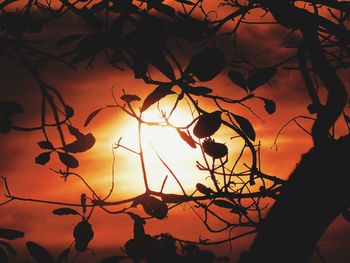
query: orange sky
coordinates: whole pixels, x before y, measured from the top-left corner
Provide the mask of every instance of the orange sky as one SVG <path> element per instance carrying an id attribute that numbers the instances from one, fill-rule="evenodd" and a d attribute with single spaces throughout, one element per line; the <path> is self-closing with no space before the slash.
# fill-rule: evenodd
<path id="1" fill-rule="evenodd" d="M 262 142 L 262 170 L 266 173 L 286 179 L 304 152 L 311 147 L 311 139 L 295 125 L 291 124 L 278 139 L 278 152 L 272 147 L 274 139 L 281 127 L 294 116 L 307 114 L 306 107 L 310 102 L 304 89 L 298 73 L 291 73 L 281 70 L 269 84 L 258 89 L 257 95 L 273 99 L 277 105 L 277 112 L 271 116 L 264 112 L 262 103 L 258 101 L 249 104 L 265 122 L 260 121 L 247 110 L 238 106 L 232 107 L 232 111 L 248 118 L 254 124 L 258 141 Z M 36 142 L 43 139 L 40 133 L 25 133 L 13 131 L 9 134 L 0 136 L 0 169 L 7 178 L 13 194 L 24 197 L 79 203 L 80 194 L 87 191 L 79 180 L 72 177 L 66 183 L 47 168 L 59 168 L 58 162 L 43 166 L 35 165 L 34 158 L 41 152 Z M 82 127 L 87 116 L 96 109 L 107 104 L 113 104 L 110 88 L 115 87 L 116 95 L 122 95 L 122 89 L 144 98 L 148 91 L 142 81 L 135 80 L 130 72 L 122 72 L 100 63 L 95 69 L 87 70 L 81 69 L 77 72 L 55 65 L 48 67 L 43 74 L 47 82 L 59 89 L 69 105 L 75 108 L 76 114 L 72 120 L 75 126 Z M 135 123 L 119 110 L 107 109 L 99 114 L 88 127 L 80 129 L 85 133 L 92 131 L 97 141 L 92 150 L 78 155 L 80 166 L 76 171 L 80 174 L 102 195 L 108 193 L 112 163 L 111 145 L 121 137 L 128 146 L 136 148 Z M 0 208 L 2 215 L 1 227 L 14 228 L 25 232 L 25 239 L 12 242 L 22 248 L 25 241 L 32 240 L 52 249 L 56 253 L 66 247 L 73 241 L 72 230 L 79 219 L 73 216 L 59 217 L 52 215 L 51 211 L 60 206 L 50 206 L 34 203 L 15 201 Z M 172 167 L 189 192 L 193 190 L 197 182 L 208 184 L 208 180 L 196 169 L 195 165 L 199 152 L 190 148 L 178 138 L 177 133 L 170 129 L 148 128 L 145 137 L 145 151 L 151 186 L 158 190 L 164 175 L 168 173 L 155 157 L 149 142 Z M 29 126 L 40 121 L 38 114 L 39 108 L 38 88 L 28 74 L 16 65 L 10 63 L 2 67 L 0 100 L 18 100 L 23 106 L 26 115 L 16 116 L 15 121 L 22 126 Z M 132 223 L 126 215 L 108 215 L 97 208 L 91 220 L 96 236 L 89 246 L 96 251 L 96 258 L 101 258 L 104 254 L 113 255 L 132 235 Z M 162 232 L 169 232 L 182 239 L 196 240 L 200 237 L 215 240 L 226 237 L 228 233 L 210 234 L 188 206 L 185 204 L 170 212 L 169 217 L 162 221 L 154 219 L 147 222 L 146 231 L 153 235 Z M 280 30 L 273 28 L 262 28 L 257 31 L 250 28 L 245 29 L 240 40 L 246 48 L 255 50 L 250 55 L 258 63 L 271 61 L 290 51 L 283 47 Z M 113 196 L 114 200 L 142 193 L 143 187 L 138 160 L 129 153 L 119 149 L 116 153 L 116 190 Z M 345 263 L 346 259 L 336 258 L 337 254 L 345 256 L 350 241 L 349 228 L 340 217 L 325 235 L 322 241 L 325 257 L 334 258 L 334 262 Z M 220 76 L 207 84 L 218 94 L 239 98 L 244 96 L 244 92 L 229 81 L 224 71 Z M 249 237 L 233 242 L 232 255 L 228 251 L 228 244 L 213 247 L 218 255 L 227 255 L 236 260 L 241 250 L 249 247 Z M 169 184 L 164 188 L 168 191 L 179 191 L 169 177 Z M 229 144 L 228 138 L 219 133 L 215 138 Z M 258 45 L 262 42 L 268 43 L 264 46 Z M 1 187 L 1 192 L 5 193 L 5 189 Z"/>

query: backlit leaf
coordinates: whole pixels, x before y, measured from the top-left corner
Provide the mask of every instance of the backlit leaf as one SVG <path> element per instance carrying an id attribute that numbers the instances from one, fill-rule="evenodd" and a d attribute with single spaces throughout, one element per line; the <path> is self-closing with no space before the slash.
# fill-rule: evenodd
<path id="1" fill-rule="evenodd" d="M 175 93 L 170 89 L 172 88 L 172 84 L 164 84 L 159 86 L 156 89 L 148 95 L 144 101 L 142 106 L 141 108 L 141 112 L 143 112 L 146 110 L 155 103 L 156 103 L 166 96 Z"/>
<path id="2" fill-rule="evenodd" d="M 96 140 L 92 134 L 93 133 L 88 133 L 88 134 L 80 136 L 77 140 L 71 143 L 64 146 L 63 149 L 64 150 L 71 153 L 75 153 L 84 152 L 90 149 L 94 146 Z"/>
<path id="3" fill-rule="evenodd" d="M 59 208 L 52 211 L 52 213 L 56 215 L 79 215 L 79 214 L 76 210 L 69 208 Z"/>
<path id="4" fill-rule="evenodd" d="M 84 127 L 86 127 L 96 116 L 99 112 L 105 108 L 105 107 L 101 108 L 100 108 L 92 112 L 87 118 L 84 124 Z"/>
<path id="5" fill-rule="evenodd" d="M 130 94 L 125 94 L 121 96 L 120 99 L 127 103 L 130 103 L 134 101 L 139 101 L 141 100 L 139 96 Z"/>
<path id="6" fill-rule="evenodd" d="M 15 114 L 21 113 L 23 112 L 23 108 L 22 107 L 18 102 L 14 101 L 1 101 L 0 104 L 0 114 L 4 115 L 5 116 L 9 116 Z"/>
<path id="7" fill-rule="evenodd" d="M 234 204 L 230 202 L 223 200 L 214 200 L 213 203 L 214 204 L 221 207 L 226 208 L 232 209 L 234 206 Z"/>
<path id="8" fill-rule="evenodd" d="M 52 149 L 54 148 L 51 142 L 47 141 L 42 141 L 38 142 L 39 147 L 43 149 Z"/>
<path id="9" fill-rule="evenodd" d="M 235 84 L 237 85 L 246 91 L 247 91 L 247 84 L 246 80 L 242 74 L 240 72 L 236 71 L 229 71 L 228 74 L 229 79 Z"/>
<path id="10" fill-rule="evenodd" d="M 245 118 L 241 116 L 233 114 L 234 117 L 242 131 L 253 141 L 255 140 L 256 136 L 255 131 L 251 123 Z"/>
<path id="11" fill-rule="evenodd" d="M 9 229 L 0 228 L 0 238 L 6 239 L 9 240 L 13 240 L 18 238 L 22 238 L 24 235 L 24 233 L 20 231 Z"/>
<path id="12" fill-rule="evenodd" d="M 35 161 L 37 164 L 44 165 L 48 162 L 49 162 L 50 158 L 51 152 L 44 152 L 40 154 L 35 158 Z"/>
<path id="13" fill-rule="evenodd" d="M 37 263 L 55 263 L 55 261 L 51 254 L 43 247 L 40 245 L 36 243 L 30 241 L 26 243 L 26 246 L 29 252 L 29 253 Z"/>
<path id="14" fill-rule="evenodd" d="M 203 149 L 205 153 L 214 158 L 221 158 L 225 157 L 228 153 L 228 149 L 226 145 L 224 144 L 215 142 L 211 140 L 205 140 L 203 144 Z"/>
<path id="15" fill-rule="evenodd" d="M 276 106 L 275 102 L 269 99 L 263 98 L 264 103 L 264 107 L 266 111 L 270 114 L 273 114 L 276 110 Z"/>
<path id="16" fill-rule="evenodd" d="M 8 253 L 14 256 L 17 256 L 17 252 L 16 251 L 12 246 L 12 245 L 5 241 L 0 240 L 0 246 L 4 247 Z M 0 261 L 1 263 L 2 261 L 0 259 Z M 1 258 L 1 255 L 0 257 Z"/>
<path id="17" fill-rule="evenodd" d="M 177 131 L 182 139 L 190 146 L 193 148 L 196 148 L 196 143 L 192 137 L 188 133 L 184 132 L 179 129 L 177 129 Z"/>
<path id="18" fill-rule="evenodd" d="M 251 91 L 253 91 L 260 86 L 266 83 L 277 73 L 277 69 L 273 67 L 269 67 L 271 68 L 267 68 L 259 69 L 255 70 L 252 74 L 247 80 L 248 89 Z"/>
<path id="19" fill-rule="evenodd" d="M 194 135 L 198 138 L 203 138 L 208 137 L 212 135 L 220 128 L 221 124 L 221 111 L 215 111 L 211 113 L 206 113 L 199 116 L 198 120 L 193 130 Z"/>
<path id="20" fill-rule="evenodd" d="M 69 154 L 61 152 L 58 152 L 60 161 L 65 165 L 70 168 L 77 168 L 79 165 L 79 163 L 77 159 L 73 156 Z"/>
<path id="21" fill-rule="evenodd" d="M 196 185 L 196 189 L 201 193 L 205 195 L 209 195 L 213 192 L 212 189 L 211 189 L 200 183 L 197 183 Z"/>
<path id="22" fill-rule="evenodd" d="M 84 220 L 83 220 L 76 225 L 73 232 L 73 235 L 75 239 L 75 247 L 76 251 L 81 252 L 87 251 L 86 250 L 90 241 L 93 239 L 94 233 L 92 229 L 92 227 L 88 221 Z"/>
<path id="23" fill-rule="evenodd" d="M 69 254 L 70 252 L 70 248 L 67 248 L 63 250 L 59 256 L 57 262 L 60 263 L 68 263 Z"/>

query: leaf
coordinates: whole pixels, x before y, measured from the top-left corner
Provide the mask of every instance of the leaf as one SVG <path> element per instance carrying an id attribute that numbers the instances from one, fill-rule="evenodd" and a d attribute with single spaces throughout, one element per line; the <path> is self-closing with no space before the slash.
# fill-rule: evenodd
<path id="1" fill-rule="evenodd" d="M 81 138 L 83 135 L 84 137 L 83 133 L 80 132 L 79 129 L 76 128 L 70 125 L 67 125 L 69 133 L 73 136 L 77 138 Z"/>
<path id="2" fill-rule="evenodd" d="M 221 158 L 225 157 L 228 153 L 228 149 L 226 145 L 221 143 L 218 143 L 214 141 L 210 140 L 205 140 L 203 144 L 203 149 L 205 153 L 214 158 Z"/>
<path id="3" fill-rule="evenodd" d="M 175 0 L 178 2 L 183 4 L 192 6 L 195 5 L 193 2 L 186 0 Z"/>
<path id="4" fill-rule="evenodd" d="M 277 72 L 277 69 L 274 67 L 270 67 L 268 68 L 258 69 L 254 71 L 250 77 L 247 80 L 248 89 L 251 91 L 254 91 L 255 89 L 269 81 Z"/>
<path id="5" fill-rule="evenodd" d="M 109 2 L 108 0 L 106 1 L 107 0 L 102 0 L 102 1 L 93 5 L 90 10 L 95 13 L 101 12 L 108 7 Z"/>
<path id="6" fill-rule="evenodd" d="M 142 205 L 145 212 L 149 215 L 158 219 L 163 219 L 167 216 L 168 210 L 168 208 L 166 204 L 162 201 L 152 196 L 144 195 L 142 195 L 136 199 L 132 205 L 133 206 L 137 206 L 135 205 L 140 204 Z"/>
<path id="7" fill-rule="evenodd" d="M 121 262 L 121 260 L 128 258 L 124 256 L 111 256 L 109 257 L 108 257 L 102 260 L 100 263 L 117 263 Z"/>
<path id="8" fill-rule="evenodd" d="M 0 246 L 4 247 L 5 249 L 6 247 L 7 252 L 12 255 L 15 256 L 17 256 L 17 252 L 16 251 L 8 242 L 0 240 Z M 0 259 L 0 261 L 1 263 L 2 261 Z M 1 255 L 0 258 L 1 259 Z"/>
<path id="9" fill-rule="evenodd" d="M 83 220 L 76 225 L 73 231 L 73 235 L 75 239 L 75 247 L 76 251 L 81 252 L 87 251 L 86 250 L 90 241 L 93 239 L 94 233 L 91 226 L 88 221 L 84 220 Z"/>
<path id="10" fill-rule="evenodd" d="M 63 149 L 64 150 L 71 153 L 75 153 L 84 152 L 90 149 L 94 146 L 96 140 L 92 134 L 93 133 L 89 133 L 85 135 L 82 135 L 75 141 L 71 143 L 64 146 Z"/>
<path id="11" fill-rule="evenodd" d="M 92 112 L 87 118 L 84 124 L 84 127 L 88 126 L 88 125 L 96 116 L 101 110 L 105 109 L 105 107 L 101 108 L 100 108 Z"/>
<path id="12" fill-rule="evenodd" d="M 139 101 L 141 100 L 139 96 L 135 95 L 127 94 L 125 94 L 121 96 L 120 99 L 127 103 L 130 103 L 134 101 Z"/>
<path id="13" fill-rule="evenodd" d="M 37 263 L 55 263 L 55 261 L 51 254 L 43 247 L 40 245 L 36 243 L 30 241 L 26 243 L 26 246 L 30 254 Z"/>
<path id="14" fill-rule="evenodd" d="M 63 250 L 59 256 L 57 260 L 57 263 L 68 263 L 69 254 L 70 252 L 70 248 L 67 248 Z"/>
<path id="15" fill-rule="evenodd" d="M 15 239 L 24 237 L 24 233 L 20 231 L 9 229 L 0 228 L 0 238 L 1 238 L 9 240 L 13 240 Z"/>
<path id="16" fill-rule="evenodd" d="M 205 195 L 211 195 L 209 194 L 213 193 L 212 189 L 211 189 L 200 183 L 197 183 L 196 185 L 196 189 L 201 193 Z"/>
<path id="17" fill-rule="evenodd" d="M 76 210 L 69 208 L 59 208 L 52 211 L 52 213 L 56 215 L 79 215 L 79 214 Z"/>
<path id="18" fill-rule="evenodd" d="M 9 116 L 15 114 L 23 113 L 23 109 L 21 105 L 18 102 L 14 101 L 1 101 L 0 104 L 0 114 L 2 114 L 4 116 Z"/>
<path id="19" fill-rule="evenodd" d="M 193 87 L 189 85 L 188 86 L 186 90 L 188 92 L 194 95 L 201 96 L 206 95 L 212 93 L 213 90 L 210 88 L 202 86 Z"/>
<path id="20" fill-rule="evenodd" d="M 63 164 L 70 168 L 77 168 L 79 165 L 79 163 L 77 159 L 73 156 L 69 154 L 61 152 L 58 152 L 59 158 Z"/>
<path id="21" fill-rule="evenodd" d="M 69 43 L 73 42 L 79 39 L 84 35 L 80 34 L 71 34 L 73 35 L 69 35 L 64 37 L 57 41 L 56 46 L 62 46 Z"/>
<path id="22" fill-rule="evenodd" d="M 175 194 L 162 194 L 162 200 L 166 203 L 180 203 L 184 202 L 189 201 L 189 197 L 187 196 Z"/>
<path id="23" fill-rule="evenodd" d="M 198 138 L 203 138 L 208 137 L 212 135 L 220 128 L 221 124 L 221 111 L 215 111 L 211 113 L 206 113 L 199 116 L 198 120 L 193 130 L 194 135 Z"/>
<path id="24" fill-rule="evenodd" d="M 173 69 L 171 65 L 166 58 L 163 53 L 161 51 L 154 54 L 148 58 L 149 62 L 150 63 L 155 66 L 158 70 L 168 78 L 171 80 L 175 80 L 175 75 Z"/>
<path id="25" fill-rule="evenodd" d="M 214 204 L 220 207 L 232 209 L 234 206 L 234 204 L 230 202 L 223 200 L 214 200 L 213 203 Z"/>
<path id="26" fill-rule="evenodd" d="M 172 88 L 172 84 L 167 83 L 165 84 L 159 85 L 157 88 L 146 97 L 140 110 L 142 112 L 144 112 L 146 110 L 155 103 L 159 101 L 166 96 L 175 93 L 170 89 Z"/>
<path id="27" fill-rule="evenodd" d="M 0 117 L 0 133 L 5 134 L 11 131 L 11 130 L 13 126 L 12 127 L 12 122 L 6 117 Z"/>
<path id="28" fill-rule="evenodd" d="M 38 142 L 38 144 L 41 149 L 54 149 L 54 147 L 51 142 L 47 141 L 42 141 Z"/>
<path id="29" fill-rule="evenodd" d="M 262 98 L 264 102 L 264 107 L 266 111 L 270 114 L 273 114 L 276 110 L 276 106 L 275 102 L 269 99 L 263 98 Z"/>
<path id="30" fill-rule="evenodd" d="M 229 71 L 228 74 L 229 79 L 235 84 L 237 85 L 246 91 L 247 91 L 247 84 L 246 80 L 242 74 L 240 72 L 236 71 Z"/>
<path id="31" fill-rule="evenodd" d="M 249 138 L 253 141 L 255 141 L 256 136 L 255 131 L 253 127 L 249 121 L 245 118 L 241 116 L 233 114 L 234 117 L 241 129 L 248 137 Z"/>
<path id="32" fill-rule="evenodd" d="M 65 109 L 66 116 L 68 119 L 74 116 L 74 110 L 71 106 L 67 105 L 66 104 Z"/>
<path id="33" fill-rule="evenodd" d="M 44 165 L 48 162 L 49 162 L 50 158 L 51 152 L 44 152 L 40 154 L 35 158 L 35 161 L 37 164 Z"/>
<path id="34" fill-rule="evenodd" d="M 223 51 L 219 49 L 215 48 L 208 48 L 194 55 L 186 68 L 185 73 L 192 74 L 201 81 L 208 81 L 212 79 L 222 71 L 225 65 L 225 59 Z"/>
<path id="35" fill-rule="evenodd" d="M 179 129 L 177 129 L 177 131 L 182 139 L 190 146 L 193 148 L 196 148 L 196 143 L 192 137 L 188 133 L 184 132 Z"/>

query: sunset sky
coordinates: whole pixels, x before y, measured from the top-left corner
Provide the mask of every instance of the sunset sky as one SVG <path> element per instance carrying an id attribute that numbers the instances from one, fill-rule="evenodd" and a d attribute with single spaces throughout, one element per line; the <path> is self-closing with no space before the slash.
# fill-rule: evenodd
<path id="1" fill-rule="evenodd" d="M 93 69 L 85 70 L 82 64 L 76 72 L 58 63 L 51 63 L 41 71 L 45 81 L 59 90 L 68 104 L 74 108 L 76 113 L 72 120 L 73 124 L 84 133 L 92 132 L 96 139 L 96 144 L 92 149 L 84 153 L 77 154 L 81 166 L 74 171 L 80 174 L 102 196 L 107 194 L 110 187 L 112 168 L 112 145 L 122 136 L 122 143 L 133 149 L 137 149 L 137 123 L 120 110 L 112 107 L 103 111 L 86 127 L 82 127 L 88 115 L 95 110 L 106 105 L 114 104 L 111 90 L 113 89 L 118 99 L 123 93 L 123 88 L 127 93 L 139 95 L 142 99 L 156 86 L 144 84 L 142 80 L 135 80 L 132 72 L 116 70 L 106 63 L 102 57 L 98 57 Z M 280 134 L 277 141 L 278 149 L 273 145 L 280 128 L 292 118 L 301 115 L 309 115 L 306 107 L 310 102 L 298 71 L 290 71 L 281 69 L 269 84 L 259 88 L 254 94 L 276 101 L 277 111 L 271 115 L 265 113 L 263 103 L 257 99 L 247 103 L 259 116 L 260 120 L 245 108 L 238 105 L 230 106 L 233 112 L 249 119 L 254 126 L 257 136 L 256 140 L 261 142 L 261 155 L 262 169 L 265 173 L 286 179 L 293 170 L 303 154 L 312 146 L 312 139 L 293 122 Z M 81 193 L 88 191 L 81 182 L 71 175 L 66 182 L 48 168 L 58 169 L 63 167 L 56 159 L 44 166 L 35 164 L 35 158 L 41 151 L 36 142 L 44 139 L 40 132 L 23 132 L 13 131 L 0 137 L 0 166 L 1 176 L 6 176 L 12 194 L 21 197 L 66 202 L 79 203 Z M 154 190 L 159 191 L 165 175 L 170 174 L 157 158 L 155 150 L 173 170 L 189 193 L 195 189 L 196 182 L 210 185 L 207 175 L 196 168 L 196 161 L 201 159 L 200 149 L 193 149 L 182 141 L 173 128 L 145 127 L 143 137 L 144 151 L 150 186 Z M 31 240 L 43 245 L 51 250 L 55 256 L 73 242 L 72 230 L 79 220 L 76 216 L 59 217 L 52 214 L 52 210 L 63 206 L 47 205 L 38 203 L 14 201 L 1 207 L 1 227 L 17 229 L 25 232 L 25 238 L 10 243 L 22 249 L 26 241 Z M 32 77 L 20 66 L 8 60 L 0 58 L 0 72 L 1 85 L 0 100 L 16 100 L 23 106 L 24 113 L 13 118 L 15 125 L 23 127 L 37 126 L 40 122 L 40 91 Z M 247 56 L 257 67 L 269 65 L 294 52 L 285 46 L 287 31 L 280 27 L 272 25 L 259 26 L 243 25 L 240 33 L 239 43 Z M 132 238 L 132 222 L 127 215 L 109 215 L 97 208 L 90 221 L 95 232 L 95 236 L 89 247 L 95 250 L 98 260 L 107 255 L 121 254 L 120 249 L 128 239 Z M 171 210 L 166 220 L 148 220 L 145 229 L 150 234 L 168 232 L 181 239 L 194 240 L 202 239 L 219 240 L 228 236 L 227 232 L 216 234 L 209 233 L 187 203 Z M 115 153 L 115 167 L 116 185 L 111 200 L 128 198 L 142 193 L 144 189 L 139 161 L 136 155 L 119 148 Z M 320 242 L 323 255 L 329 262 L 344 263 L 349 261 L 350 227 L 340 216 L 325 234 Z M 231 82 L 227 76 L 228 66 L 219 76 L 204 85 L 213 88 L 213 94 L 239 99 L 245 96 L 245 92 Z M 209 247 L 219 255 L 225 255 L 237 260 L 241 251 L 249 248 L 252 236 L 234 241 L 231 254 L 228 244 Z M 187 103 L 182 102 L 173 120 L 179 126 L 187 124 L 192 121 Z M 237 153 L 242 145 L 231 141 L 227 130 L 222 129 L 215 135 L 215 139 L 228 145 L 231 154 Z M 56 34 L 61 36 L 66 28 L 55 24 L 45 33 L 52 42 L 57 41 Z M 170 175 L 164 190 L 169 193 L 182 193 L 174 180 Z M 157 120 L 159 114 L 154 105 L 144 116 L 150 120 Z M 169 102 L 175 98 L 170 96 L 160 103 L 163 110 L 169 110 Z M 180 55 L 183 66 L 187 64 L 190 58 L 185 51 L 184 55 Z M 339 72 L 345 82 L 349 83 L 348 71 Z M 311 126 L 309 120 L 300 121 L 308 130 Z M 88 252 L 78 260 L 84 263 L 84 257 L 91 257 Z M 136 109 L 142 105 L 142 101 L 134 103 Z M 339 136 L 345 128 L 339 124 Z M 1 194 L 6 192 L 4 186 L 0 184 Z M 224 16 L 228 10 L 224 9 L 219 15 Z M 6 201 L 2 194 L 0 201 Z"/>

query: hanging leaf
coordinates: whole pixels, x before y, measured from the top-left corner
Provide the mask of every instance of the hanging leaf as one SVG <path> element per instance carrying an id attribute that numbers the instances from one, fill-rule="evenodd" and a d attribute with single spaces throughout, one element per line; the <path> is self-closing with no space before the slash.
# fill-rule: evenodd
<path id="1" fill-rule="evenodd" d="M 79 214 L 76 210 L 69 208 L 59 208 L 52 211 L 52 213 L 56 215 L 79 215 Z"/>
<path id="2" fill-rule="evenodd" d="M 208 137 L 212 135 L 220 128 L 221 124 L 221 111 L 215 111 L 211 113 L 206 113 L 199 116 L 198 120 L 193 130 L 194 135 L 198 138 L 203 138 Z"/>
<path id="3" fill-rule="evenodd" d="M 128 258 L 124 256 L 111 256 L 109 257 L 108 257 L 102 260 L 100 263 L 118 263 L 122 261 L 122 260 Z"/>
<path id="4" fill-rule="evenodd" d="M 76 251 L 81 252 L 87 251 L 86 250 L 90 241 L 93 239 L 94 233 L 91 226 L 88 221 L 84 220 L 83 220 L 76 225 L 74 229 L 73 234 L 75 241 L 75 247 Z"/>
<path id="5" fill-rule="evenodd" d="M 76 128 L 70 125 L 67 125 L 69 132 L 71 135 L 77 138 L 79 138 L 83 136 L 84 136 L 83 133 L 80 132 L 79 129 Z"/>
<path id="6" fill-rule="evenodd" d="M 234 117 L 242 131 L 253 141 L 255 141 L 256 136 L 255 131 L 253 127 L 249 121 L 245 118 L 241 116 L 233 114 Z"/>
<path id="7" fill-rule="evenodd" d="M 64 37 L 57 41 L 56 46 L 62 46 L 75 41 L 79 39 L 84 35 L 81 34 L 71 34 L 73 35 L 69 35 Z"/>
<path id="8" fill-rule="evenodd" d="M 86 199 L 86 195 L 87 194 L 83 193 L 82 192 L 81 197 L 80 199 L 83 212 L 84 216 L 85 215 L 87 206 L 86 205 L 87 197 Z"/>
<path id="9" fill-rule="evenodd" d="M 105 107 L 101 108 L 100 108 L 92 112 L 87 118 L 84 124 L 84 127 L 88 126 L 88 125 L 96 116 L 101 110 L 105 109 Z"/>
<path id="10" fill-rule="evenodd" d="M 166 204 L 162 201 L 152 196 L 146 195 L 142 195 L 136 199 L 132 205 L 133 206 L 137 206 L 135 205 L 140 204 L 142 205 L 145 212 L 149 215 L 158 219 L 164 219 L 167 215 L 168 211 L 168 208 Z"/>
<path id="11" fill-rule="evenodd" d="M 269 99 L 263 98 L 262 98 L 264 102 L 264 107 L 266 111 L 270 114 L 273 114 L 276 110 L 276 106 L 275 102 Z"/>
<path id="12" fill-rule="evenodd" d="M 202 86 L 193 87 L 189 85 L 187 85 L 186 91 L 191 94 L 195 95 L 200 96 L 206 95 L 212 93 L 213 90 L 210 88 Z"/>
<path id="13" fill-rule="evenodd" d="M 49 162 L 50 158 L 51 152 L 44 152 L 40 154 L 35 158 L 35 161 L 37 164 L 44 165 L 48 162 Z"/>
<path id="14" fill-rule="evenodd" d="M 237 85 L 246 91 L 247 91 L 247 82 L 243 75 L 240 72 L 236 71 L 229 71 L 228 74 L 229 79 L 235 84 Z"/>
<path id="15" fill-rule="evenodd" d="M 21 105 L 15 101 L 1 101 L 0 104 L 0 114 L 2 114 L 4 116 L 10 116 L 14 114 L 16 114 L 23 113 L 23 109 Z"/>
<path id="16" fill-rule="evenodd" d="M 70 248 L 67 248 L 63 250 L 59 256 L 57 260 L 58 263 L 68 263 L 69 254 L 70 252 Z"/>
<path id="17" fill-rule="evenodd" d="M 144 77 L 148 69 L 148 62 L 144 55 L 142 54 L 135 54 L 133 57 L 132 70 L 133 68 L 134 74 L 136 79 Z"/>
<path id="18" fill-rule="evenodd" d="M 71 106 L 67 105 L 66 104 L 65 109 L 66 116 L 68 119 L 74 116 L 74 110 Z"/>
<path id="19" fill-rule="evenodd" d="M 121 96 L 120 99 L 127 103 L 130 103 L 134 101 L 139 101 L 141 100 L 139 96 L 135 95 L 127 94 L 125 94 Z"/>
<path id="20" fill-rule="evenodd" d="M 208 48 L 194 55 L 190 61 L 185 71 L 186 74 L 192 74 L 202 82 L 208 81 L 212 79 L 222 71 L 225 65 L 225 57 L 223 51 L 219 49 L 215 48 Z"/>
<path id="21" fill-rule="evenodd" d="M 6 117 L 0 117 L 0 133 L 5 134 L 9 132 L 11 131 L 9 130 L 11 130 L 13 126 L 12 127 L 12 122 Z"/>
<path id="22" fill-rule="evenodd" d="M 214 141 L 209 139 L 210 140 L 205 140 L 203 144 L 202 144 L 204 152 L 210 156 L 214 158 L 222 158 L 228 155 L 228 149 L 226 145 L 221 143 L 218 143 Z"/>
<path id="23" fill-rule="evenodd" d="M 8 253 L 12 255 L 13 256 L 17 256 L 17 252 L 16 251 L 8 242 L 0 240 L 0 246 L 4 247 Z M 0 262 L 2 262 L 1 259 L 1 255 L 0 258 Z"/>
<path id="24" fill-rule="evenodd" d="M 175 80 L 175 75 L 173 69 L 171 65 L 166 58 L 162 51 L 160 51 L 148 58 L 149 62 L 150 63 L 155 66 L 158 70 L 168 78 L 171 80 Z"/>
<path id="25" fill-rule="evenodd" d="M 187 196 L 175 194 L 163 194 L 162 196 L 162 200 L 166 203 L 180 203 L 184 202 L 189 201 L 189 197 Z"/>
<path id="26" fill-rule="evenodd" d="M 214 204 L 220 207 L 232 209 L 234 206 L 234 204 L 230 202 L 223 200 L 214 200 L 213 203 Z"/>
<path id="27" fill-rule="evenodd" d="M 36 243 L 30 241 L 26 243 L 27 251 L 28 249 L 29 253 L 32 257 L 37 263 L 55 263 L 55 261 L 51 254 L 43 247 L 40 245 Z"/>
<path id="28" fill-rule="evenodd" d="M 196 148 L 196 143 L 192 137 L 188 133 L 184 132 L 179 129 L 177 129 L 177 131 L 182 139 L 190 146 L 193 148 Z"/>
<path id="29" fill-rule="evenodd" d="M 79 165 L 79 163 L 77 159 L 73 156 L 69 154 L 61 152 L 58 152 L 59 158 L 61 162 L 65 165 L 70 168 L 77 168 Z"/>
<path id="30" fill-rule="evenodd" d="M 266 83 L 277 73 L 277 69 L 273 67 L 269 67 L 269 68 L 258 69 L 254 71 L 250 77 L 247 80 L 248 89 L 251 91 L 253 91 L 260 86 Z"/>
<path id="31" fill-rule="evenodd" d="M 200 183 L 197 183 L 196 185 L 196 189 L 201 193 L 205 195 L 209 195 L 214 192 L 213 191 L 211 188 L 207 187 L 204 185 Z"/>
<path id="32" fill-rule="evenodd" d="M 38 144 L 41 149 L 50 149 L 50 150 L 54 149 L 54 148 L 51 142 L 47 141 L 42 141 L 38 142 Z"/>
<path id="33" fill-rule="evenodd" d="M 146 110 L 155 103 L 156 103 L 166 96 L 175 93 L 170 89 L 172 88 L 172 84 L 167 83 L 165 84 L 159 85 L 155 90 L 148 95 L 144 101 L 140 111 L 143 112 Z"/>
<path id="34" fill-rule="evenodd" d="M 62 148 L 63 150 L 71 153 L 75 153 L 84 152 L 90 149 L 94 146 L 96 140 L 92 134 L 93 133 L 88 133 L 88 134 L 80 136 L 77 140 L 71 143 L 66 145 Z"/>
<path id="35" fill-rule="evenodd" d="M 13 240 L 15 239 L 24 237 L 24 233 L 20 231 L 9 229 L 0 228 L 0 238 L 1 238 L 9 240 Z"/>

